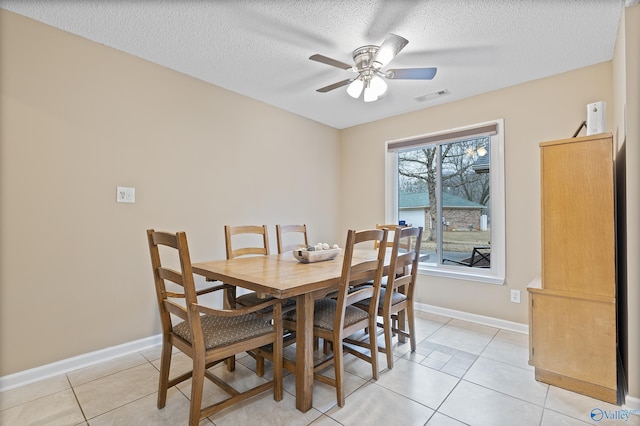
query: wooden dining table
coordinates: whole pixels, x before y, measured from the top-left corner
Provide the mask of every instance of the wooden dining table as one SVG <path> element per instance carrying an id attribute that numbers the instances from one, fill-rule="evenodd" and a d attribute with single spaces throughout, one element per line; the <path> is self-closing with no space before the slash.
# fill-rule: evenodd
<path id="1" fill-rule="evenodd" d="M 281 299 L 296 298 L 297 327 L 296 332 L 296 408 L 304 413 L 312 407 L 313 377 L 313 328 L 314 300 L 323 296 L 337 288 L 341 276 L 343 257 L 339 256 L 332 260 L 313 263 L 301 263 L 294 258 L 292 252 L 282 254 L 200 262 L 192 264 L 193 272 L 210 280 L 217 280 Z M 376 259 L 376 250 L 354 250 L 354 261 Z"/>

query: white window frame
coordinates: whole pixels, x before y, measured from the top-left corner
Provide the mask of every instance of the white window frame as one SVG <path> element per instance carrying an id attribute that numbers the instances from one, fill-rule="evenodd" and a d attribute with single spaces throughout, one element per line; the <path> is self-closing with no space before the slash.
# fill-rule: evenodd
<path id="1" fill-rule="evenodd" d="M 504 166 L 504 119 L 497 119 L 491 121 L 402 139 L 387 141 L 385 148 L 385 188 L 386 223 L 398 223 L 398 151 L 389 151 L 389 145 L 405 142 L 408 147 L 418 147 L 424 145 L 420 140 L 436 138 L 441 135 L 443 140 L 450 142 L 463 139 L 447 139 L 448 134 L 468 131 L 490 125 L 496 125 L 496 134 L 491 135 L 491 164 L 490 169 L 491 191 L 491 264 L 490 268 L 478 268 L 421 262 L 419 273 L 429 275 L 501 285 L 505 283 L 506 243 L 505 191 Z"/>

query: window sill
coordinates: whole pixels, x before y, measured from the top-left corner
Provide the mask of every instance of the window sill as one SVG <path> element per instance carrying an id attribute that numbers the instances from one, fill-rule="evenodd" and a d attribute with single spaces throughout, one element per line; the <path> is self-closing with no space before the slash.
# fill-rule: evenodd
<path id="1" fill-rule="evenodd" d="M 419 274 L 455 279 L 464 280 L 497 285 L 503 285 L 505 281 L 504 275 L 493 272 L 489 269 L 456 267 L 438 266 L 430 265 L 425 263 L 421 263 L 418 270 Z"/>

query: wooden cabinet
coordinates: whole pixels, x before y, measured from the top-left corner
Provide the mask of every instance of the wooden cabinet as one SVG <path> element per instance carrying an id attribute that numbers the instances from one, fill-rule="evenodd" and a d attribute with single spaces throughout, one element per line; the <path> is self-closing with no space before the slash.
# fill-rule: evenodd
<path id="1" fill-rule="evenodd" d="M 613 141 L 610 133 L 541 143 L 542 270 L 540 280 L 529 285 L 530 364 L 535 366 L 535 379 L 612 403 L 619 403 L 618 390 L 616 302 L 614 165 L 613 160 Z"/>

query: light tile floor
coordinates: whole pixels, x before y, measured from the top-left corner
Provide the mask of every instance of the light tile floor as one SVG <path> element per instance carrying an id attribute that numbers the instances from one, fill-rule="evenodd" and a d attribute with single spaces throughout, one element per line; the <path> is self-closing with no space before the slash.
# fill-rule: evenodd
<path id="1" fill-rule="evenodd" d="M 545 426 L 568 425 L 640 425 L 640 416 L 634 415 L 627 419 L 590 418 L 598 409 L 609 416 L 619 414 L 623 408 L 535 381 L 532 368 L 528 364 L 528 339 L 526 335 L 426 313 L 418 313 L 417 325 L 418 349 L 412 354 L 408 344 L 394 343 L 394 368 L 388 371 L 384 354 L 380 355 L 381 374 L 377 381 L 371 380 L 370 365 L 349 355 L 345 358 L 347 404 L 342 408 L 337 407 L 334 388 L 318 382 L 314 383 L 313 408 L 305 414 L 295 410 L 295 376 L 287 375 L 284 382 L 285 394 L 283 401 L 275 402 L 271 393 L 264 393 L 201 421 L 200 425 L 310 425 L 319 426 L 342 425 L 538 425 Z M 166 407 L 160 411 L 156 407 L 159 352 L 156 348 L 125 356 L 97 365 L 0 393 L 0 425 L 182 425 L 187 423 L 189 406 L 189 382 L 170 389 Z M 219 366 L 216 374 L 233 374 L 234 385 L 240 390 L 263 380 L 255 375 L 253 358 L 239 358 L 235 373 L 229 373 Z M 189 359 L 176 353 L 171 374 L 189 370 Z M 206 383 L 204 405 L 223 396 L 216 387 Z M 293 347 L 285 349 L 290 358 Z M 267 367 L 266 378 L 273 374 Z"/>

